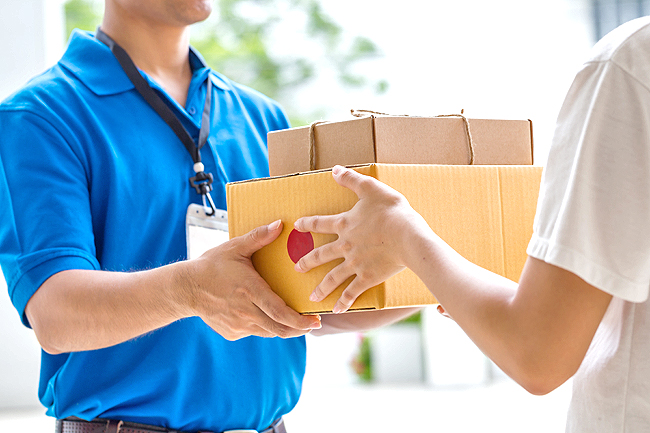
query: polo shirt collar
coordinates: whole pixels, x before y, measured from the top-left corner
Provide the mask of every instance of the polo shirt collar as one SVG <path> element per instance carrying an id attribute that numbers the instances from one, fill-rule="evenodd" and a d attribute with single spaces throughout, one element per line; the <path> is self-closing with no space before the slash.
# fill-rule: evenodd
<path id="1" fill-rule="evenodd" d="M 83 83 L 94 93 L 99 96 L 116 94 L 133 89 L 133 85 L 108 47 L 100 41 L 96 39 L 92 33 L 75 29 L 72 34 L 67 48 L 59 64 L 65 68 Z M 230 90 L 230 86 L 224 81 L 211 72 L 205 61 L 196 50 L 190 47 L 190 62 L 196 74 L 196 67 L 203 69 L 202 73 L 210 76 L 215 87 L 225 90 Z"/>
<path id="2" fill-rule="evenodd" d="M 189 54 L 191 68 L 195 79 L 199 76 L 203 74 L 207 75 L 211 78 L 213 85 L 221 89 L 226 91 L 231 89 L 229 85 L 222 79 L 215 74 L 207 65 L 204 59 L 201 55 L 197 50 L 190 46 L 190 56 Z"/>

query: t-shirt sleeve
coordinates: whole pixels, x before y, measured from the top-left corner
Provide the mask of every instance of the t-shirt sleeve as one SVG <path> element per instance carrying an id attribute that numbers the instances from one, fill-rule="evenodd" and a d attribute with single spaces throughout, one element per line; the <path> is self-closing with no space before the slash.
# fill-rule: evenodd
<path id="1" fill-rule="evenodd" d="M 0 241 L 0 264 L 7 284 L 10 297 L 24 324 L 30 326 L 24 314 L 26 303 L 46 279 L 61 271 L 71 269 L 100 269 L 96 257 L 90 212 L 87 173 L 82 156 L 75 152 L 58 129 L 42 117 L 24 110 L 14 110 L 3 108 L 0 112 L 0 131 L 2 135 L 2 144 L 0 148 Z"/>
<path id="2" fill-rule="evenodd" d="M 642 302 L 647 299 L 650 280 L 650 91 L 638 79 L 612 60 L 588 62 L 577 76 L 569 92 L 559 115 L 553 142 L 543 177 L 533 235 L 527 251 L 530 256 L 570 271 L 592 285 L 612 295 L 633 302 Z"/>

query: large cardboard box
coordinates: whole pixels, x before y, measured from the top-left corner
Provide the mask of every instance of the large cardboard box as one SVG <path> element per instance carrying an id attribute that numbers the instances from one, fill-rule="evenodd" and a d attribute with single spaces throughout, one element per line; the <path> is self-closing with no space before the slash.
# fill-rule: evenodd
<path id="1" fill-rule="evenodd" d="M 371 164 L 354 168 L 357 172 L 375 177 L 404 194 L 416 211 L 422 214 L 434 231 L 453 248 L 470 261 L 513 280 L 518 280 L 526 258 L 526 247 L 531 235 L 542 168 L 533 166 L 492 166 Z M 302 216 L 336 214 L 351 209 L 357 201 L 356 195 L 334 181 L 330 170 L 326 170 L 227 184 L 227 193 L 230 237 L 239 236 L 258 226 L 280 219 L 285 223 L 282 233 L 276 240 L 253 255 L 253 263 L 257 271 L 289 306 L 302 313 L 330 312 L 348 281 L 320 303 L 308 301 L 309 294 L 338 261 L 323 265 L 304 274 L 296 272 L 288 250 L 294 246 L 289 240 L 295 221 Z M 405 270 L 366 292 L 352 305 L 352 310 L 376 309 L 431 304 L 437 302 L 418 277 L 409 270 Z M 310 234 L 316 247 L 336 239 L 335 235 Z"/>
<path id="2" fill-rule="evenodd" d="M 521 120 L 468 119 L 468 123 L 461 117 L 444 117 L 370 116 L 343 121 L 317 124 L 313 130 L 313 161 L 310 157 L 311 138 L 310 140 L 310 126 L 272 132 L 268 134 L 269 163 L 271 176 L 275 176 L 320 169 L 330 168 L 337 164 L 350 165 L 373 163 L 414 164 L 468 164 L 470 157 L 468 134 L 469 127 L 474 156 L 474 165 L 495 164 L 533 165 L 532 121 Z"/>

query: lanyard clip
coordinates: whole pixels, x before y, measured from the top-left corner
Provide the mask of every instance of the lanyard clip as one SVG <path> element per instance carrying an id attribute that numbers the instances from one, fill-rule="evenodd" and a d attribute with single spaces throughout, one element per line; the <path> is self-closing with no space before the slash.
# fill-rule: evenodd
<path id="1" fill-rule="evenodd" d="M 194 164 L 194 168 L 196 175 L 190 178 L 190 182 L 191 186 L 195 188 L 196 192 L 201 195 L 205 195 L 212 191 L 213 177 L 211 173 L 205 173 L 203 163 L 199 162 Z"/>
<path id="2" fill-rule="evenodd" d="M 206 197 L 212 211 L 207 215 L 211 216 L 215 214 L 216 208 L 210 194 L 212 190 L 213 177 L 211 173 L 206 173 L 204 170 L 204 165 L 200 162 L 194 163 L 194 171 L 197 174 L 189 179 L 191 186 L 194 187 L 197 193 L 202 196 L 203 203 L 207 208 Z"/>

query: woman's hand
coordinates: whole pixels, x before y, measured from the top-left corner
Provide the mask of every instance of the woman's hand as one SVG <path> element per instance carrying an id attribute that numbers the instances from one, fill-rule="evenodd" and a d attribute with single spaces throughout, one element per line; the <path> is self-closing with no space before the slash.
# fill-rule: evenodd
<path id="1" fill-rule="evenodd" d="M 297 231 L 338 234 L 337 240 L 313 250 L 298 261 L 294 269 L 300 272 L 306 272 L 318 266 L 336 259 L 343 258 L 343 262 L 330 271 L 310 295 L 310 300 L 317 302 L 325 298 L 351 276 L 355 275 L 354 279 L 343 292 L 333 310 L 334 313 L 342 313 L 349 309 L 358 296 L 368 289 L 383 282 L 406 267 L 406 258 L 408 254 L 408 240 L 411 233 L 430 229 L 422 217 L 413 210 L 403 195 L 373 178 L 336 165 L 332 171 L 335 181 L 356 193 L 360 199 L 351 210 L 337 215 L 302 217 L 293 224 Z"/>

